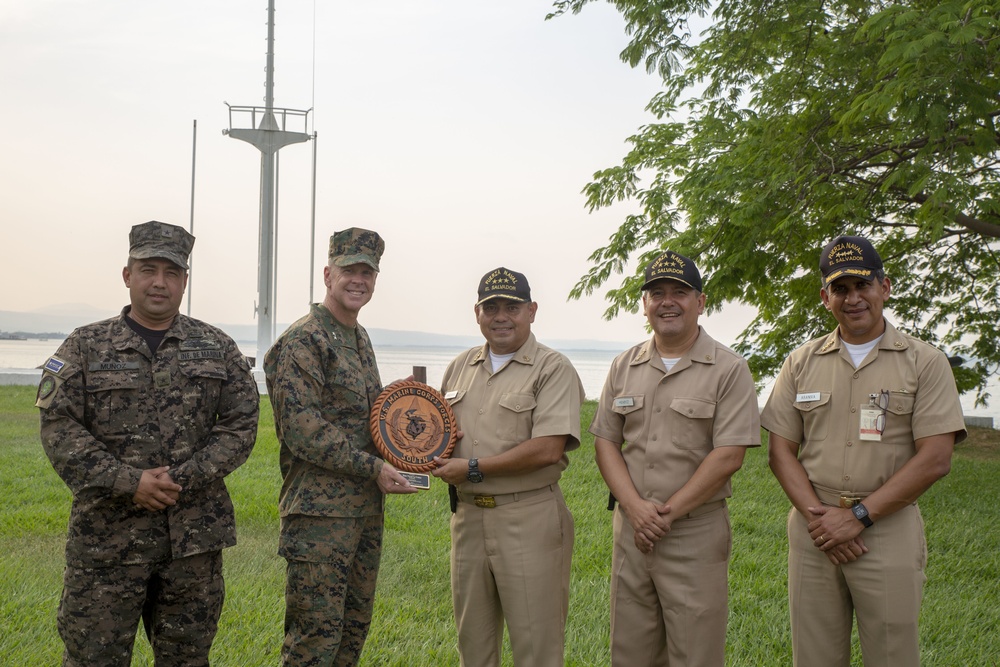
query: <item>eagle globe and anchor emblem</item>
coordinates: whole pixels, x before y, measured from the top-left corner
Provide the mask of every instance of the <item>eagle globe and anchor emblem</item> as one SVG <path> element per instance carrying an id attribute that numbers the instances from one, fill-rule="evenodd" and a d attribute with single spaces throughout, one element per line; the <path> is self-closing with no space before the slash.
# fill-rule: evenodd
<path id="1" fill-rule="evenodd" d="M 374 442 L 380 453 L 407 478 L 411 485 L 424 489 L 429 488 L 430 476 L 426 474 L 435 468 L 433 458 L 438 457 L 445 458 L 449 456 L 456 442 L 456 431 L 455 418 L 450 406 L 437 390 L 423 383 L 414 381 L 405 381 L 388 386 L 379 396 L 372 409 L 370 425 Z"/>
<path id="2" fill-rule="evenodd" d="M 418 438 L 425 430 L 427 425 L 424 417 L 419 414 L 417 408 L 411 408 L 405 413 L 408 420 L 406 432 L 412 439 Z M 398 411 L 396 411 L 395 417 L 398 422 Z M 434 420 L 436 426 L 438 425 L 436 420 Z"/>

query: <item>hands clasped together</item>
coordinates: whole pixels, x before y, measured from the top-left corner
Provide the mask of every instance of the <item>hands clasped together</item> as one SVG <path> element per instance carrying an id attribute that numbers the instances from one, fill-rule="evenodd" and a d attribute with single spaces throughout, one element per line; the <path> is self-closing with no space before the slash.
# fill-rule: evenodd
<path id="1" fill-rule="evenodd" d="M 655 543 L 667 536 L 670 531 L 674 518 L 671 514 L 671 506 L 667 504 L 659 505 L 650 501 L 640 500 L 629 505 L 621 504 L 622 509 L 633 528 L 635 545 L 641 553 L 648 554 L 652 552 Z"/>
<path id="2" fill-rule="evenodd" d="M 183 489 L 180 485 L 176 484 L 168 474 L 169 466 L 163 466 L 144 470 L 141 475 L 138 488 L 133 497 L 133 502 L 138 506 L 153 512 L 160 511 L 177 503 L 179 499 L 180 493 Z"/>
<path id="3" fill-rule="evenodd" d="M 860 534 L 864 527 L 849 509 L 819 506 L 808 508 L 812 518 L 807 527 L 814 544 L 819 549 L 824 552 L 833 564 L 842 564 L 855 561 L 869 551 Z"/>

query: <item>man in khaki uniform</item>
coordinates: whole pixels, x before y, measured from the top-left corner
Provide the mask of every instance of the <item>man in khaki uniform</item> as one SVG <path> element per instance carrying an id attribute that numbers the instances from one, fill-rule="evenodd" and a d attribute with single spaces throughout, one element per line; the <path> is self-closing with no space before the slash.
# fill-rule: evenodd
<path id="1" fill-rule="evenodd" d="M 452 407 L 463 435 L 450 459 L 440 460 L 433 474 L 453 485 L 451 581 L 462 667 L 499 667 L 504 619 L 508 627 L 514 662 L 518 667 L 557 667 L 563 665 L 574 523 L 557 483 L 568 462 L 566 452 L 580 445 L 580 408 L 585 392 L 576 371 L 565 356 L 537 342 L 530 330 L 537 308 L 524 275 L 501 267 L 486 274 L 480 284 L 474 312 L 487 343 L 458 355 L 445 372 L 441 390 Z"/>
<path id="2" fill-rule="evenodd" d="M 879 254 L 866 238 L 842 235 L 827 245 L 820 256 L 822 302 L 838 321 L 838 329 L 795 350 L 784 363 L 762 415 L 763 427 L 769 431 L 769 464 L 793 505 L 787 525 L 789 544 L 789 592 L 794 664 L 803 667 L 845 667 L 850 664 L 852 618 L 855 614 L 865 667 L 894 667 L 919 664 L 918 620 L 927 554 L 923 526 L 916 499 L 937 480 L 949 472 L 953 445 L 966 437 L 961 405 L 946 355 L 920 340 L 899 332 L 883 318 L 883 307 L 891 292 Z"/>
<path id="3" fill-rule="evenodd" d="M 52 465 L 74 495 L 68 530 L 63 596 L 58 611 L 58 630 L 65 645 L 64 666 L 129 667 L 138 623 L 141 615 L 158 667 L 206 665 L 223 604 L 222 549 L 236 544 L 235 516 L 224 478 L 247 460 L 256 439 L 259 396 L 247 362 L 232 339 L 221 330 L 179 313 L 195 238 L 181 227 L 153 221 L 131 227 L 128 263 L 121 273 L 131 300 L 118 316 L 76 329 L 44 365 L 36 405 L 40 408 L 41 440 Z"/>
<path id="4" fill-rule="evenodd" d="M 726 500 L 731 494 L 730 478 L 742 465 L 746 448 L 760 445 L 759 413 L 753 381 L 744 358 L 712 339 L 697 323 L 706 303 L 700 272 L 689 258 L 667 250 L 646 267 L 643 289 L 643 309 L 653 331 L 653 338 L 620 354 L 611 366 L 590 431 L 594 435 L 597 463 L 618 507 L 614 515 L 614 542 L 611 589 L 611 660 L 617 667 L 690 666 L 723 666 L 728 611 L 728 566 L 732 539 Z"/>
<path id="5" fill-rule="evenodd" d="M 325 298 L 284 332 L 265 355 L 264 369 L 280 447 L 280 467 L 283 480 L 279 502 L 281 521 L 279 554 L 287 560 L 285 632 L 281 663 L 291 667 L 309 666 L 340 667 L 358 664 L 370 626 L 383 537 L 383 493 L 417 493 L 391 465 L 379 457 L 369 429 L 370 410 L 382 389 L 372 345 L 365 329 L 358 323 L 359 312 L 372 298 L 385 243 L 376 232 L 354 227 L 331 235 L 328 265 L 324 268 Z"/>

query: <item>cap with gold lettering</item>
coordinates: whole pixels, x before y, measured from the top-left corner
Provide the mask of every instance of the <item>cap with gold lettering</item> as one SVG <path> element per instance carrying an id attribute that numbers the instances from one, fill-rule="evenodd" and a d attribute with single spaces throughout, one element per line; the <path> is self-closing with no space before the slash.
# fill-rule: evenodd
<path id="1" fill-rule="evenodd" d="M 167 259 L 185 270 L 189 269 L 188 260 L 196 238 L 182 227 L 157 221 L 150 221 L 132 227 L 129 238 L 130 242 L 129 257 L 136 259 L 144 259 L 157 258 Z"/>
<path id="2" fill-rule="evenodd" d="M 839 236 L 829 243 L 822 251 L 819 264 L 824 288 L 828 287 L 835 280 L 845 275 L 859 277 L 867 281 L 875 280 L 883 271 L 883 263 L 878 253 L 873 246 L 867 239 L 857 236 Z"/>
<path id="3" fill-rule="evenodd" d="M 648 264 L 645 270 L 645 281 L 640 290 L 646 290 L 655 281 L 665 279 L 678 281 L 700 292 L 702 291 L 702 277 L 694 262 L 688 258 L 672 251 L 668 250 Z"/>
<path id="4" fill-rule="evenodd" d="M 493 298 L 499 298 L 524 303 L 531 302 L 530 287 L 524 274 L 501 267 L 484 274 L 478 289 L 478 300 L 475 305 L 477 306 Z"/>
<path id="5" fill-rule="evenodd" d="M 360 263 L 366 264 L 379 272 L 379 261 L 384 251 L 385 243 L 377 232 L 353 227 L 345 230 L 335 232 L 330 238 L 329 255 L 332 264 L 342 267 Z"/>

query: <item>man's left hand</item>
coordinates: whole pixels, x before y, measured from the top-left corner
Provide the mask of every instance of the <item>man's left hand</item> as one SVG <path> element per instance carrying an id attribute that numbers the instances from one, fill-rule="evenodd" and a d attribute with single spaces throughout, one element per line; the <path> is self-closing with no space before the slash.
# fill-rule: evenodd
<path id="1" fill-rule="evenodd" d="M 807 508 L 814 517 L 807 527 L 814 545 L 822 551 L 826 552 L 837 546 L 851 541 L 861 533 L 864 526 L 849 509 L 820 506 Z"/>

